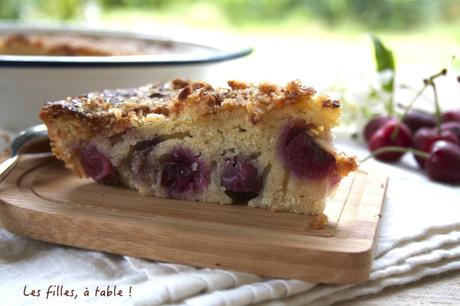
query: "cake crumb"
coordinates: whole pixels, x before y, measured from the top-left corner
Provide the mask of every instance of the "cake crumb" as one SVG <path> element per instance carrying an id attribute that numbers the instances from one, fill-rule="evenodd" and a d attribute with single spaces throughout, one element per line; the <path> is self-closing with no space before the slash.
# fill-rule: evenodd
<path id="1" fill-rule="evenodd" d="M 328 223 L 328 219 L 326 215 L 322 213 L 313 216 L 312 220 L 310 220 L 309 225 L 310 228 L 315 230 L 324 229 L 325 227 Z"/>

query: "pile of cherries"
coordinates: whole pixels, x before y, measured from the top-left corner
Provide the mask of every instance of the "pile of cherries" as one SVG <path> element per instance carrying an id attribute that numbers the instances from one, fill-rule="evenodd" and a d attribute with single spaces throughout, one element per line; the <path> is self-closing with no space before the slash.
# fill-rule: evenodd
<path id="1" fill-rule="evenodd" d="M 392 116 L 378 116 L 371 119 L 364 128 L 363 135 L 373 156 L 377 159 L 386 162 L 397 162 L 406 152 L 412 152 L 420 168 L 424 170 L 430 179 L 435 181 L 452 184 L 460 184 L 460 109 L 449 110 L 441 113 L 437 99 L 436 87 L 433 81 L 439 74 L 425 80 L 425 87 L 432 86 L 435 94 L 436 113 L 432 114 L 411 108 L 416 97 L 400 120 Z"/>

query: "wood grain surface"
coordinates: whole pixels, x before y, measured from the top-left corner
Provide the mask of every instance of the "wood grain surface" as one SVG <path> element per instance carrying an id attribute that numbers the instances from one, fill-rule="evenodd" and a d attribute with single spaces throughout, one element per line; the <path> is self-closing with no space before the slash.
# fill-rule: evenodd
<path id="1" fill-rule="evenodd" d="M 308 281 L 347 284 L 363 282 L 367 279 L 372 259 L 372 255 L 387 179 L 384 174 L 359 172 L 351 176 L 341 184 L 335 198 L 330 200 L 327 211 L 331 221 L 330 226 L 323 230 L 312 230 L 308 225 L 309 217 L 290 213 L 273 213 L 266 210 L 237 205 L 221 205 L 143 197 L 136 192 L 122 187 L 104 186 L 85 179 L 78 179 L 59 162 L 49 159 L 25 159 L 0 188 L 0 217 L 4 227 L 11 231 L 30 238 L 66 245 L 144 258 L 215 268 L 221 268 L 254 273 L 267 276 L 300 279 Z"/>

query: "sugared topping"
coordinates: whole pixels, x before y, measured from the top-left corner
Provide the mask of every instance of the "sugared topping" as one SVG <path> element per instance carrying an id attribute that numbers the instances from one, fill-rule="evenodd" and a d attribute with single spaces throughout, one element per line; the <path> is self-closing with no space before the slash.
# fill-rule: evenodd
<path id="1" fill-rule="evenodd" d="M 186 199 L 190 195 L 203 190 L 210 184 L 210 169 L 199 156 L 188 149 L 179 147 L 174 149 L 172 152 L 160 159 L 161 182 L 161 186 L 167 189 L 170 197 L 180 199 Z"/>
<path id="2" fill-rule="evenodd" d="M 322 107 L 325 108 L 330 108 L 334 109 L 335 108 L 339 108 L 340 106 L 340 102 L 338 100 L 334 100 L 327 98 L 322 101 Z"/>
<path id="3" fill-rule="evenodd" d="M 189 82 L 185 81 L 187 80 L 179 79 L 175 79 L 170 83 L 172 84 L 172 88 L 175 90 L 181 89 L 186 87 L 189 86 Z"/>
<path id="4" fill-rule="evenodd" d="M 100 134 L 100 130 L 107 130 L 106 135 L 111 136 L 114 129 L 119 133 L 136 126 L 151 114 L 159 114 L 169 117 L 179 116 L 185 112 L 187 117 L 197 118 L 221 111 L 240 109 L 246 112 L 248 120 L 255 124 L 264 119 L 267 114 L 275 110 L 291 104 L 319 104 L 322 109 L 332 110 L 329 108 L 339 104 L 334 101 L 325 99 L 311 99 L 315 94 L 315 89 L 302 85 L 299 80 L 290 82 L 284 87 L 265 82 L 257 85 L 238 81 L 229 81 L 229 87 L 213 88 L 210 84 L 203 82 L 190 82 L 179 79 L 170 82 L 153 84 L 137 88 L 99 91 L 77 96 L 54 102 L 48 102 L 40 113 L 41 118 L 56 117 L 69 112 L 91 122 L 93 134 Z M 337 116 L 331 116 L 333 126 Z M 323 103 L 327 100 L 331 103 Z"/>
<path id="5" fill-rule="evenodd" d="M 226 83 L 234 90 L 240 90 L 248 88 L 248 84 L 244 82 L 236 80 L 231 80 Z"/>
<path id="6" fill-rule="evenodd" d="M 108 157 L 95 146 L 89 145 L 80 149 L 79 149 L 81 160 L 82 165 L 86 175 L 91 178 L 98 182 L 106 184 L 113 184 L 117 183 L 118 179 L 117 171 L 112 165 Z"/>
<path id="7" fill-rule="evenodd" d="M 188 86 L 184 88 L 179 92 L 178 96 L 178 100 L 185 100 L 192 92 L 191 88 Z"/>
<path id="8" fill-rule="evenodd" d="M 322 179 L 336 173 L 336 159 L 333 155 L 319 146 L 307 132 L 308 126 L 304 120 L 293 120 L 286 125 L 281 135 L 278 143 L 278 147 L 280 155 L 285 167 L 292 171 L 296 175 L 301 178 Z"/>
<path id="9" fill-rule="evenodd" d="M 262 186 L 262 177 L 252 159 L 239 156 L 232 158 L 228 158 L 224 161 L 224 165 L 221 180 L 221 184 L 225 189 L 226 193 L 236 202 L 246 202 L 251 199 L 257 197 Z"/>

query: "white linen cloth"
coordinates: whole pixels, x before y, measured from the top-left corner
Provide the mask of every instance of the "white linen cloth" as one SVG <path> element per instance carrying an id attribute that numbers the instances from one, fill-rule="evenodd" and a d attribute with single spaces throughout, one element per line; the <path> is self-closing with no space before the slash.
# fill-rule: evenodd
<path id="1" fill-rule="evenodd" d="M 211 305 L 215 306 L 242 305 L 329 305 L 335 302 L 381 291 L 385 287 L 413 282 L 426 276 L 460 268 L 460 188 L 431 182 L 417 169 L 411 156 L 406 156 L 404 162 L 393 166 L 370 160 L 363 165 L 365 169 L 378 169 L 387 172 L 390 179 L 382 216 L 377 248 L 369 281 L 361 285 L 347 286 L 316 284 L 295 280 L 270 279 L 251 274 L 213 269 L 201 269 L 183 265 L 150 261 L 50 244 L 20 237 L 0 228 L 0 305 L 85 305 L 90 303 L 96 305 Z M 364 157 L 367 153 L 362 144 L 342 140 L 341 145 L 346 151 Z M 73 290 L 77 297 L 45 295 L 51 285 L 61 285 L 64 290 Z M 95 296 L 96 287 L 105 289 L 109 285 L 123 291 L 123 296 Z M 40 291 L 40 296 L 31 296 L 31 290 Z M 89 296 L 84 295 L 86 288 Z"/>

